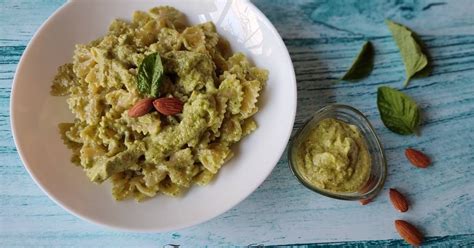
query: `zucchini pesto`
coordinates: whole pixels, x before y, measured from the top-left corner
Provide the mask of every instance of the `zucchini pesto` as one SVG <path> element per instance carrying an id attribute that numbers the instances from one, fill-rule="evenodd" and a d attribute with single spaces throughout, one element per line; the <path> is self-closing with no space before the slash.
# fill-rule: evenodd
<path id="1" fill-rule="evenodd" d="M 134 12 L 131 22 L 119 19 L 112 22 L 105 36 L 89 43 L 77 45 L 71 62 L 61 66 L 53 82 L 51 94 L 57 96 L 67 96 L 67 103 L 75 118 L 72 122 L 59 124 L 60 132 L 66 145 L 71 149 L 72 161 L 83 169 L 90 181 L 98 183 L 112 180 L 112 193 L 115 199 L 122 200 L 132 197 L 139 201 L 161 194 L 179 196 L 194 185 L 207 185 L 215 178 L 221 168 L 234 155 L 231 147 L 258 127 L 253 117 L 258 111 L 258 98 L 268 78 L 268 71 L 252 65 L 243 53 L 232 53 L 229 43 L 217 33 L 215 26 L 212 21 L 187 27 L 185 15 L 172 7 L 163 6 L 153 8 L 147 12 L 139 11 Z M 177 111 L 174 105 L 173 109 L 152 111 L 152 101 L 171 100 L 180 105 Z"/>
<path id="2" fill-rule="evenodd" d="M 335 192 L 355 192 L 364 186 L 369 177 L 371 169 L 371 159 L 366 142 L 358 127 L 346 123 L 332 118 L 328 118 L 319 122 L 297 146 L 295 159 L 296 163 L 296 168 L 305 181 L 310 184 L 319 188 Z"/>

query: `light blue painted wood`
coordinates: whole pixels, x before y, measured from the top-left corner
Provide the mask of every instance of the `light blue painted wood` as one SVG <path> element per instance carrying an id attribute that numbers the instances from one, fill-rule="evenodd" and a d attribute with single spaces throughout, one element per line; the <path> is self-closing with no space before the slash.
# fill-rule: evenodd
<path id="1" fill-rule="evenodd" d="M 366 114 L 377 130 L 385 147 L 389 163 L 389 176 L 384 190 L 375 202 L 361 208 L 358 203 L 336 201 L 317 196 L 297 183 L 287 167 L 287 157 L 283 157 L 269 178 L 247 199 L 236 207 L 215 219 L 198 226 L 175 232 L 160 234 L 142 234 L 114 232 L 83 221 L 64 211 L 45 196 L 28 176 L 19 159 L 11 137 L 8 106 L 12 79 L 16 65 L 28 41 L 42 22 L 65 1 L 61 0 L 0 0 L 0 162 L 0 247 L 21 246 L 104 246 L 119 247 L 124 246 L 161 247 L 166 244 L 223 246 L 236 245 L 306 244 L 326 241 L 332 246 L 351 245 L 359 247 L 372 246 L 399 246 L 404 244 L 393 229 L 393 219 L 404 218 L 419 226 L 428 237 L 428 245 L 455 246 L 474 246 L 474 116 L 474 2 L 469 0 L 447 1 L 357 1 L 353 0 L 323 1 L 258 0 L 254 3 L 269 17 L 283 37 L 294 62 L 298 83 L 298 111 L 295 127 L 300 127 L 304 120 L 319 107 L 332 102 L 347 103 L 356 107 Z M 399 136 L 388 131 L 380 121 L 375 103 L 376 87 L 384 85 L 400 88 L 404 78 L 404 70 L 396 47 L 383 23 L 384 18 L 390 18 L 408 25 L 421 35 L 433 57 L 434 71 L 431 77 L 415 80 L 405 92 L 415 98 L 423 108 L 424 122 L 421 137 Z M 365 39 L 372 39 L 376 49 L 376 66 L 370 78 L 355 84 L 334 84 L 335 79 L 342 75 Z M 433 159 L 434 165 L 425 171 L 409 166 L 402 152 L 408 145 L 425 150 Z M 388 187 L 396 187 L 407 194 L 412 205 L 409 212 L 401 215 L 394 211 L 387 198 Z M 341 243 L 341 241 L 362 240 L 357 242 Z"/>

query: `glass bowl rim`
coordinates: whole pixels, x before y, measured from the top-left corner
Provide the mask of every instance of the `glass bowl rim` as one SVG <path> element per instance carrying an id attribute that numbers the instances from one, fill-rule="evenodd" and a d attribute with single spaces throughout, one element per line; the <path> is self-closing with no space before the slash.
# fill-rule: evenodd
<path id="1" fill-rule="evenodd" d="M 292 137 L 288 147 L 287 153 L 289 166 L 292 173 L 302 185 L 314 192 L 333 199 L 352 201 L 366 199 L 370 199 L 376 196 L 382 189 L 387 176 L 387 165 L 386 158 L 382 144 L 372 125 L 365 115 L 362 112 L 351 106 L 343 104 L 329 104 L 319 109 L 310 116 Z M 332 192 L 321 190 L 317 187 L 310 184 L 301 177 L 297 171 L 293 162 L 292 153 L 296 140 L 310 123 L 317 117 L 326 112 L 334 111 L 338 109 L 345 109 L 359 117 L 366 123 L 370 134 L 375 144 L 375 150 L 379 152 L 381 157 L 380 163 L 376 163 L 381 167 L 381 174 L 378 180 L 371 190 L 368 191 L 359 195 L 346 195 L 342 193 Z M 348 123 L 355 125 L 359 127 L 359 125 L 354 123 Z M 367 139 L 366 135 L 363 137 Z"/>

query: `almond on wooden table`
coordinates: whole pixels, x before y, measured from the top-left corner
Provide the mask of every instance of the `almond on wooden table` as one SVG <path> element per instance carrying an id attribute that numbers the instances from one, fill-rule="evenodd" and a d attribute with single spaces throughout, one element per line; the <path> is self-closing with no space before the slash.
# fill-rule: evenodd
<path id="1" fill-rule="evenodd" d="M 431 161 L 429 157 L 420 151 L 410 148 L 409 148 L 405 150 L 405 154 L 408 160 L 415 166 L 420 168 L 424 168 L 428 167 L 431 163 Z"/>
<path id="2" fill-rule="evenodd" d="M 153 98 L 144 98 L 146 99 L 142 99 L 135 103 L 133 107 L 128 110 L 128 115 L 131 117 L 139 117 L 144 115 L 150 112 L 153 106 Z"/>
<path id="3" fill-rule="evenodd" d="M 408 210 L 409 206 L 405 196 L 395 189 L 391 188 L 390 187 L 389 193 L 390 199 L 394 208 L 401 212 L 405 212 Z"/>
<path id="4" fill-rule="evenodd" d="M 365 198 L 367 199 L 363 199 L 359 200 L 360 204 L 362 205 L 366 205 L 370 203 L 371 201 L 372 203 L 372 198 Z"/>
<path id="5" fill-rule="evenodd" d="M 184 104 L 178 99 L 173 97 L 163 97 L 165 98 L 160 98 L 153 101 L 153 105 L 158 112 L 164 115 L 174 115 L 182 112 Z"/>
<path id="6" fill-rule="evenodd" d="M 406 221 L 402 220 L 395 220 L 395 227 L 397 231 L 404 240 L 408 243 L 414 246 L 420 246 L 423 240 L 423 235 L 420 233 L 416 227 Z"/>

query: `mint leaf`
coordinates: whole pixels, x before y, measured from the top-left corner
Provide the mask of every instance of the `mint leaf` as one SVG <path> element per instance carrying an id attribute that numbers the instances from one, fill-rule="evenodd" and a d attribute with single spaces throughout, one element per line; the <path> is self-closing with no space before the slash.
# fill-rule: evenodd
<path id="1" fill-rule="evenodd" d="M 161 59 L 158 53 L 153 53 L 146 56 L 143 60 L 139 67 L 138 71 L 137 80 L 137 86 L 140 93 L 147 95 L 151 97 L 157 97 L 159 94 L 159 88 L 164 71 Z"/>
<path id="2" fill-rule="evenodd" d="M 386 86 L 378 87 L 377 98 L 377 104 L 380 115 L 383 122 L 386 127 L 397 134 L 406 135 L 415 133 L 421 121 L 420 112 L 416 102 L 412 98 L 397 90 Z"/>
<path id="3" fill-rule="evenodd" d="M 404 85 L 405 87 L 408 86 L 410 80 L 417 74 L 425 69 L 428 65 L 428 60 L 427 56 L 423 52 L 423 50 L 417 38 L 416 34 L 406 27 L 400 24 L 394 22 L 390 20 L 385 20 L 386 24 L 390 30 L 395 41 L 398 47 L 405 66 L 406 74 L 406 79 Z"/>
<path id="4" fill-rule="evenodd" d="M 366 41 L 349 69 L 341 79 L 345 81 L 354 81 L 362 79 L 368 76 L 371 72 L 373 68 L 374 64 L 374 49 L 372 44 L 370 41 Z"/>

